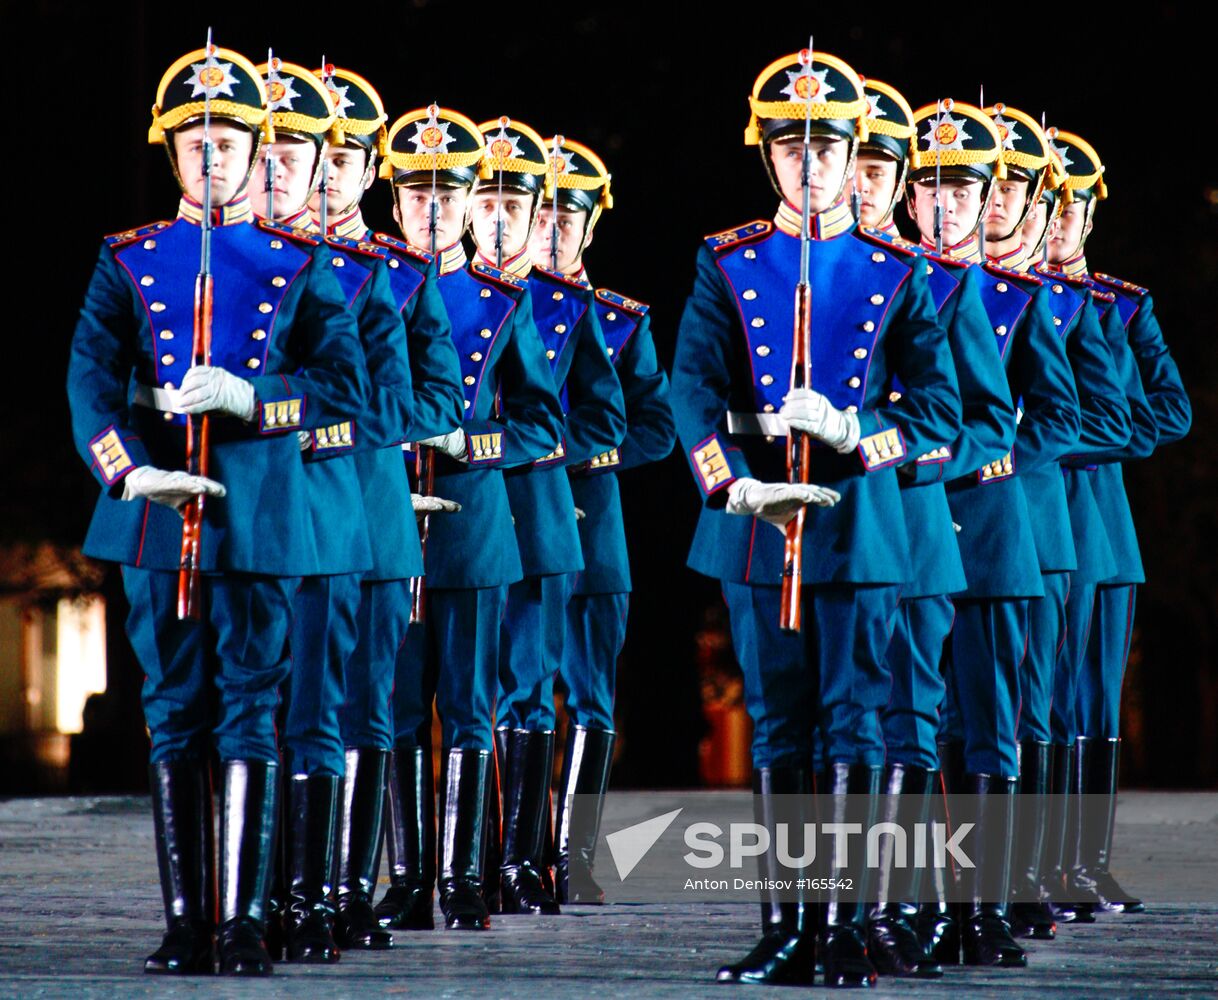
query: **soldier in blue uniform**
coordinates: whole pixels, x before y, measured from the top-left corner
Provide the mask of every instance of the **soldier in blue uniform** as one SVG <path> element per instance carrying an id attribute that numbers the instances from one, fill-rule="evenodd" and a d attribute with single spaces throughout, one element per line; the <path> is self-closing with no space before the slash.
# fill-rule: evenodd
<path id="1" fill-rule="evenodd" d="M 813 731 L 817 724 L 835 820 L 874 821 L 884 755 L 879 713 L 890 693 L 884 653 L 900 587 L 911 575 L 896 469 L 956 439 L 960 404 L 949 353 L 922 270 L 856 235 L 846 193 L 859 134 L 866 135 L 866 104 L 857 73 L 841 60 L 820 52 L 787 56 L 769 65 L 754 84 L 746 143 L 758 146 L 767 173 L 782 199 L 775 221 L 759 221 L 711 236 L 698 254 L 696 282 L 682 319 L 674 365 L 672 395 L 677 428 L 704 502 L 688 565 L 722 582 L 752 718 L 755 804 L 759 816 L 773 822 L 777 795 L 799 802 L 812 789 Z M 721 981 L 812 983 L 819 918 L 811 898 L 788 901 L 766 893 L 762 902 L 763 939 L 743 961 L 720 969 Z M 823 963 L 827 985 L 868 985 L 876 979 L 865 942 L 870 875 L 857 857 L 848 869 L 832 869 L 835 879 L 851 878 L 852 896 L 830 889 L 824 915 Z M 812 386 L 793 390 L 790 330 L 794 327 L 794 290 L 800 277 L 803 138 L 808 117 L 812 128 L 809 171 Z M 779 630 L 784 526 L 805 505 L 802 635 Z M 814 439 L 809 485 L 787 483 L 784 440 L 791 426 Z M 901 400 L 885 407 L 894 377 L 903 385 Z M 856 815 L 846 795 L 867 805 Z M 777 858 L 763 857 L 763 875 Z"/>
<path id="2" fill-rule="evenodd" d="M 357 437 L 355 457 L 372 538 L 373 569 L 361 578 L 356 643 L 346 661 L 345 696 L 339 717 L 346 756 L 347 785 L 339 837 L 340 863 L 338 891 L 349 939 L 375 941 L 378 918 L 367 909 L 375 883 L 383 825 L 384 770 L 399 789 L 418 790 L 422 774 L 413 752 L 398 767 L 393 754 L 392 693 L 396 655 L 405 638 L 411 613 L 411 581 L 423 576 L 422 553 L 414 516 L 454 512 L 460 505 L 436 496 L 412 495 L 400 444 L 452 432 L 464 419 L 460 369 L 432 255 L 370 231 L 363 220 L 359 202 L 373 180 L 387 135 L 386 118 L 378 93 L 362 76 L 328 64 L 319 74 L 332 99 L 342 140 L 329 146 L 327 225 L 330 246 L 346 251 L 353 264 L 375 252 L 385 259 L 392 301 L 405 326 L 404 346 L 385 342 L 367 347 L 369 370 L 375 390 L 382 367 L 389 386 L 404 379 L 411 392 L 409 415 L 399 415 L 388 405 L 385 414 L 397 417 L 388 425 L 378 421 Z M 397 865 L 402 853 L 390 838 L 390 865 Z M 409 369 L 403 374 L 394 358 L 405 349 Z M 310 208 L 319 222 L 321 204 L 316 194 Z"/>
<path id="3" fill-rule="evenodd" d="M 1011 935 L 1007 909 L 1018 764 L 1019 671 L 1028 642 L 1028 602 L 1044 598 L 1041 570 L 1072 566 L 1073 553 L 1061 479 L 1037 483 L 1035 470 L 1058 462 L 1077 441 L 1080 425 L 1078 398 L 1045 288 L 983 258 L 981 225 L 996 184 L 1007 180 L 1001 135 L 981 108 L 946 100 L 917 111 L 919 169 L 913 173 L 910 198 L 925 246 L 942 241 L 946 255 L 970 266 L 1007 377 L 1010 396 L 1018 408 L 1014 449 L 997 461 L 954 479 L 947 487 L 969 588 L 953 600 L 956 615 L 945 661 L 949 689 L 943 726 L 949 790 L 977 796 L 977 842 L 983 855 L 974 869 L 964 871 L 967 900 L 961 936 L 966 964 L 1025 966 L 1026 956 Z M 940 232 L 935 233 L 935 204 L 942 197 Z"/>
<path id="4" fill-rule="evenodd" d="M 432 886 L 436 871 L 434 801 L 427 784 L 433 696 L 442 723 L 444 788 L 439 881 L 441 906 L 448 928 L 485 929 L 490 919 L 481 891 L 492 762 L 492 727 L 501 625 L 508 586 L 524 577 L 502 470 L 528 464 L 554 451 L 561 437 L 562 415 L 523 279 L 480 261 L 467 262 L 461 242 L 486 144 L 476 125 L 463 115 L 433 106 L 402 115 L 390 129 L 381 174 L 394 182 L 395 213 L 407 242 L 379 235 L 378 244 L 397 248 L 434 246 L 439 259 L 439 289 L 447 309 L 462 373 L 464 423 L 456 431 L 415 442 L 435 449 L 435 493 L 459 503 L 462 508 L 432 524 L 425 557 L 427 584 L 423 623 L 411 629 L 398 655 L 393 696 L 397 761 L 413 758 L 419 784 L 404 801 L 401 782 L 392 785 L 391 838 L 410 843 L 392 874 L 392 889 L 377 911 L 383 925 L 407 928 L 431 927 Z"/>
<path id="5" fill-rule="evenodd" d="M 864 235 L 914 260 L 910 264 L 923 269 L 952 354 L 961 400 L 961 431 L 952 445 L 921 456 L 900 475 L 902 505 L 909 537 L 912 577 L 902 591 L 885 660 L 892 677 L 892 693 L 882 717 L 887 756 L 884 783 L 888 819 L 909 828 L 927 822 L 933 795 L 941 789 L 937 740 L 945 688 L 940 662 L 955 614 L 949 594 L 965 591 L 967 584 L 944 483 L 1001 459 L 1015 440 L 1015 415 L 1001 361 L 978 291 L 978 271 L 900 238 L 891 219 L 894 206 L 903 196 L 915 127 L 913 113 L 899 92 L 881 81 L 867 79 L 864 88 L 868 103 L 868 140 L 861 147 L 856 186 Z M 899 870 L 885 856 L 876 909 L 870 922 L 870 946 L 878 971 L 889 975 L 940 976 L 939 957 L 958 962 L 954 920 L 949 927 L 946 901 L 926 918 L 936 929 L 926 937 L 934 944 L 933 952 L 919 936 L 917 919 L 921 880 L 916 869 Z M 889 397 L 896 403 L 902 394 L 896 387 Z"/>
<path id="6" fill-rule="evenodd" d="M 254 66 L 235 52 L 215 48 L 189 53 L 170 67 L 159 84 L 149 141 L 164 144 L 183 193 L 178 217 L 106 239 L 73 340 L 67 385 L 77 446 L 104 488 L 85 545 L 86 554 L 120 563 L 131 608 L 127 631 L 146 675 L 142 700 L 151 737 L 153 804 L 168 934 L 144 967 L 148 972 L 213 973 L 217 909 L 209 754 L 216 749 L 223 767 L 220 830 L 219 952 L 221 973 L 266 975 L 272 968 L 263 940 L 271 845 L 276 825 L 279 771 L 274 722 L 279 686 L 287 678 L 291 599 L 299 578 L 319 572 L 297 433 L 336 422 L 363 407 L 369 390 L 355 327 L 334 277 L 314 260 L 309 242 L 254 221 L 245 188 L 268 114 L 265 90 Z M 214 147 L 211 169 L 211 270 L 215 288 L 210 365 L 192 366 L 191 336 L 207 146 Z M 174 607 L 183 522 L 176 512 L 196 495 L 208 495 L 202 526 L 202 621 L 179 620 Z M 209 479 L 183 473 L 186 414 L 210 413 Z"/>
<path id="7" fill-rule="evenodd" d="M 1049 244 L 1049 262 L 1056 274 L 1086 278 L 1096 291 L 1114 299 L 1104 313 L 1105 331 L 1134 412 L 1134 433 L 1126 449 L 1085 455 L 1082 460 L 1097 466 L 1092 477 L 1093 492 L 1101 510 L 1117 565 L 1116 572 L 1097 586 L 1084 655 L 1080 656 L 1073 724 L 1078 735 L 1074 785 L 1080 793 L 1107 798 L 1105 810 L 1083 810 L 1076 839 L 1067 845 L 1067 861 L 1074 861 L 1067 894 L 1088 908 L 1140 913 L 1144 905 L 1116 882 L 1109 870 L 1119 766 L 1119 714 L 1120 692 L 1132 631 L 1136 586 L 1144 580 L 1138 544 L 1122 480 L 1121 462 L 1148 456 L 1156 445 L 1181 439 L 1191 426 L 1191 406 L 1153 311 L 1152 297 L 1143 289 L 1111 277 L 1089 275 L 1084 249 L 1098 202 L 1107 196 L 1102 162 L 1092 146 L 1076 134 L 1057 131 L 1052 140 L 1065 168 L 1070 202 L 1064 206 L 1060 226 Z"/>
<path id="8" fill-rule="evenodd" d="M 487 144 L 487 176 L 474 196 L 472 233 L 479 257 L 527 280 L 532 313 L 565 415 L 562 437 L 556 450 L 535 463 L 507 470 L 504 475 L 525 579 L 510 585 L 502 631 L 496 716 L 496 745 L 501 782 L 502 834 L 500 861 L 501 906 L 504 913 L 558 913 L 545 845 L 550 826 L 550 789 L 555 736 L 553 689 L 566 642 L 566 608 L 577 572 L 584 568 L 568 469 L 620 445 L 625 432 L 625 404 L 593 307 L 594 294 L 576 280 L 532 262 L 529 243 L 549 169 L 549 190 L 553 190 L 556 161 L 559 175 L 576 168 L 568 153 L 547 154 L 545 140 L 526 124 L 506 117 L 479 125 Z"/>
<path id="9" fill-rule="evenodd" d="M 1033 508 L 1052 507 L 1059 517 L 1033 519 L 1046 597 L 1029 603 L 1029 640 L 1019 676 L 1020 708 L 1018 726 L 1021 804 L 1014 861 L 1015 895 L 1011 913 L 1015 933 L 1050 940 L 1056 931 L 1053 913 L 1042 897 L 1040 881 L 1053 761 L 1050 712 L 1059 653 L 1067 639 L 1066 602 L 1075 580 L 1088 580 L 1093 559 L 1085 532 L 1081 538 L 1073 525 L 1086 521 L 1094 508 L 1089 491 L 1068 483 L 1060 463 L 1047 463 L 1024 476 L 1024 486 Z M 1047 190 L 1053 202 L 1062 179 L 1059 164 L 1040 126 L 1030 115 L 999 103 L 986 109 L 1002 138 L 1007 177 L 998 184 L 986 218 L 986 252 L 991 261 L 1022 274 L 1031 274 L 1036 261 L 1023 242 L 1023 226 Z M 1075 452 L 1122 448 L 1132 432 L 1130 410 L 1087 290 L 1078 294 L 1060 280 L 1044 281 L 1056 330 L 1064 342 L 1080 404 L 1080 433 Z"/>
<path id="10" fill-rule="evenodd" d="M 566 690 L 567 727 L 556 819 L 555 889 L 558 903 L 601 904 L 604 894 L 591 876 L 601 808 L 608 783 L 615 739 L 613 710 L 616 661 L 625 640 L 631 582 L 617 473 L 668 457 L 676 440 L 666 373 L 658 363 L 646 304 L 603 288 L 596 290 L 592 305 L 624 395 L 627 429 L 621 445 L 568 466 L 574 503 L 584 515 L 578 523 L 584 565 L 566 609 L 566 637 L 559 671 Z M 536 268 L 552 268 L 591 290 L 583 258 L 602 212 L 613 205 L 608 168 L 592 149 L 566 138 L 561 147 L 562 170 L 557 172 L 557 212 L 550 198 L 543 203 L 531 246 Z"/>

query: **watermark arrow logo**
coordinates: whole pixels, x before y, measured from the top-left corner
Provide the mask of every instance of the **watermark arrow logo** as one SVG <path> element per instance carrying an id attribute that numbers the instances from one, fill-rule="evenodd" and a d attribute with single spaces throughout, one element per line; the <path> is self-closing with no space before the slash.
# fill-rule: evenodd
<path id="1" fill-rule="evenodd" d="M 605 838 L 615 865 L 620 880 L 624 881 L 671 825 L 683 809 L 679 808 L 672 811 L 612 833 L 607 834 Z"/>

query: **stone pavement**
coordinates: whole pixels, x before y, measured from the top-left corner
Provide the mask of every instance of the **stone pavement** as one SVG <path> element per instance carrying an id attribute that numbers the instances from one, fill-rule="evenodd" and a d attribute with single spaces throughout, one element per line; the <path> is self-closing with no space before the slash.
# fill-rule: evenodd
<path id="1" fill-rule="evenodd" d="M 576 907 L 554 918 L 497 917 L 490 933 L 401 933 L 393 952 L 347 954 L 333 967 L 280 965 L 271 980 L 163 979 L 142 975 L 141 961 L 159 942 L 162 920 L 150 815 L 146 798 L 108 797 L 11 800 L 0 802 L 0 998 L 69 997 L 76 999 L 147 996 L 298 997 L 429 997 L 580 998 L 728 996 L 732 989 L 713 983 L 716 967 L 745 953 L 757 933 L 757 907 L 726 904 L 621 905 L 598 908 Z M 951 969 L 938 982 L 882 982 L 876 996 L 953 997 L 1076 997 L 1103 992 L 1105 997 L 1166 996 L 1218 996 L 1218 899 L 1201 907 L 1153 903 L 1153 886 L 1134 884 L 1151 906 L 1147 915 L 1102 917 L 1095 925 L 1063 928 L 1056 943 L 1031 943 L 1028 970 Z M 1118 847 L 1144 864 L 1188 858 L 1192 864 L 1218 865 L 1218 793 L 1130 793 L 1123 794 Z M 791 997 L 791 989 L 746 988 L 747 1000 L 768 995 Z"/>

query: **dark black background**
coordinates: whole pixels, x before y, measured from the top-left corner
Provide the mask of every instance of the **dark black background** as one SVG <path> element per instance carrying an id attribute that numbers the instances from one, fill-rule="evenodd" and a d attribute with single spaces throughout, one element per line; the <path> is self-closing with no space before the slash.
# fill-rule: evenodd
<path id="1" fill-rule="evenodd" d="M 1141 591 L 1136 645 L 1126 685 L 1126 779 L 1166 786 L 1218 782 L 1218 632 L 1215 627 L 1214 466 L 1215 273 L 1218 194 L 1209 31 L 1180 4 L 1146 8 L 1135 25 L 1117 19 L 1114 6 L 919 4 L 891 8 L 870 4 L 804 5 L 805 17 L 792 19 L 790 4 L 687 5 L 459 4 L 451 2 L 215 5 L 144 2 L 77 4 L 45 1 L 5 6 L 8 107 L 3 185 L 13 217 L 5 300 L 9 367 L 0 394 L 0 543 L 42 539 L 79 545 L 97 490 L 72 449 L 63 384 L 67 349 L 101 234 L 173 215 L 177 196 L 162 151 L 145 143 L 159 76 L 177 56 L 202 45 L 209 22 L 217 42 L 261 63 L 270 44 L 281 58 L 314 66 L 325 58 L 364 74 L 380 91 L 391 118 L 434 100 L 481 120 L 504 114 L 590 144 L 610 164 L 617 207 L 603 219 L 587 261 L 594 281 L 652 304 L 653 330 L 666 365 L 702 235 L 773 213 L 774 202 L 755 152 L 741 145 L 751 81 L 770 60 L 801 47 L 813 28 L 816 46 L 903 90 L 913 107 L 947 96 L 1005 102 L 1092 140 L 1106 163 L 1111 199 L 1100 207 L 1088 257 L 1094 267 L 1148 286 L 1195 406 L 1192 436 L 1126 471 L 1150 583 Z M 697 495 L 679 453 L 665 463 L 623 476 L 635 581 L 629 639 L 620 670 L 620 715 L 628 741 L 614 781 L 642 785 L 692 784 L 702 726 L 694 637 L 718 590 L 682 567 L 697 513 Z M 124 716 L 138 717 L 136 668 L 127 660 L 110 674 Z M 392 229 L 383 181 L 365 199 L 366 216 L 376 228 Z"/>

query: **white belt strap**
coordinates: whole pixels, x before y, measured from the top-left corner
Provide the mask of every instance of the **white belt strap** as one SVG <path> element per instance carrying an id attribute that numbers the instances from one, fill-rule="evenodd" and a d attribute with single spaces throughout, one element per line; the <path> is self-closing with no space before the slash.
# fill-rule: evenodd
<path id="1" fill-rule="evenodd" d="M 777 413 L 750 413 L 730 411 L 727 414 L 727 427 L 729 434 L 756 435 L 763 435 L 775 437 L 784 437 L 788 435 L 789 429 L 786 420 Z"/>
<path id="2" fill-rule="evenodd" d="M 181 391 L 174 389 L 165 389 L 137 384 L 134 393 L 134 402 L 139 405 L 160 411 L 175 413 L 184 413 L 180 406 Z"/>

